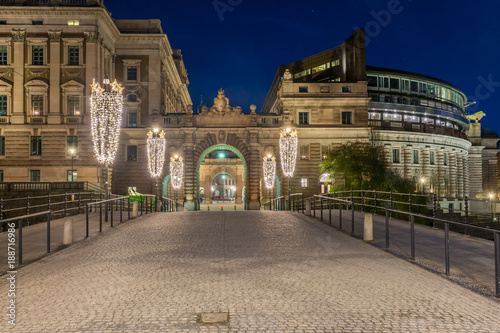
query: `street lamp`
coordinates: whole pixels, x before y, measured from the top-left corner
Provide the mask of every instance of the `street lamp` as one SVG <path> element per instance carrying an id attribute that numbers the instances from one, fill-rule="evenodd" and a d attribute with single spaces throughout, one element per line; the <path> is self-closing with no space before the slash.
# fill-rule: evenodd
<path id="1" fill-rule="evenodd" d="M 91 132 L 94 145 L 94 152 L 100 165 L 105 165 L 105 200 L 109 199 L 108 184 L 108 167 L 113 164 L 118 147 L 122 117 L 123 98 L 122 93 L 124 88 L 115 80 L 111 85 L 108 75 L 105 75 L 102 88 L 94 79 L 91 85 L 92 91 L 90 99 Z M 108 202 L 106 201 L 105 206 L 106 212 L 104 221 L 108 221 Z"/>
<path id="2" fill-rule="evenodd" d="M 270 154 L 266 157 L 264 157 L 263 168 L 265 187 L 269 189 L 270 210 L 272 210 L 272 190 L 274 186 L 275 175 L 276 171 L 276 164 L 275 157 Z"/>
<path id="3" fill-rule="evenodd" d="M 174 156 L 170 158 L 170 165 L 171 183 L 173 187 L 175 190 L 175 211 L 177 211 L 177 190 L 181 188 L 183 179 L 183 158 L 177 155 Z"/>
<path id="4" fill-rule="evenodd" d="M 165 132 L 162 130 L 161 132 L 156 128 L 147 133 L 148 138 L 147 139 L 148 166 L 149 175 L 155 179 L 155 193 L 156 197 L 155 206 L 155 210 L 158 211 L 158 177 L 160 177 L 162 173 L 165 160 L 166 141 L 165 136 Z"/>
<path id="5" fill-rule="evenodd" d="M 494 219 L 494 212 L 493 199 L 494 195 L 495 194 L 491 193 L 489 195 L 491 207 L 492 219 L 493 221 Z"/>
<path id="6" fill-rule="evenodd" d="M 74 148 L 70 149 L 71 157 L 72 155 L 71 162 L 71 182 L 75 181 L 74 180 L 74 172 L 73 168 L 74 162 L 74 157 L 76 156 L 75 153 L 76 152 Z"/>
<path id="7" fill-rule="evenodd" d="M 423 194 L 424 192 L 424 188 L 425 178 L 422 177 L 420 180 L 421 184 L 421 190 Z"/>
<path id="8" fill-rule="evenodd" d="M 280 138 L 279 142 L 280 150 L 281 163 L 283 174 L 288 178 L 289 210 L 291 210 L 290 180 L 293 175 L 296 164 L 298 143 L 297 131 L 290 128 L 285 128 L 280 133 Z"/>

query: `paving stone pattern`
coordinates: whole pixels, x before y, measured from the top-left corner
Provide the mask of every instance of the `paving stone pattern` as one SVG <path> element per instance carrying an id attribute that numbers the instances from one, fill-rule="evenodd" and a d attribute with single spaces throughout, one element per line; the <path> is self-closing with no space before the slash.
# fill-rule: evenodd
<path id="1" fill-rule="evenodd" d="M 17 283 L 18 323 L 14 329 L 10 328 L 6 320 L 7 288 L 5 277 L 0 283 L 1 307 L 5 313 L 0 324 L 0 332 L 500 332 L 500 302 L 480 295 L 374 247 L 302 215 L 286 212 L 253 211 L 239 212 L 224 211 L 157 214 L 142 217 L 72 246 L 20 269 Z M 229 312 L 229 321 L 217 324 L 202 323 L 202 314 Z"/>

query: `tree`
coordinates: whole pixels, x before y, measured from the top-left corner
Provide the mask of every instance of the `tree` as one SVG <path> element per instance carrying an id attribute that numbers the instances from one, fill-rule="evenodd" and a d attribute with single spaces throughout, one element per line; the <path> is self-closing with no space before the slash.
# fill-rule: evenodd
<path id="1" fill-rule="evenodd" d="M 330 174 L 331 179 L 339 179 L 343 180 L 343 184 L 335 186 L 335 190 L 368 190 L 393 191 L 403 193 L 409 193 L 415 190 L 415 182 L 404 178 L 394 171 L 390 170 L 384 158 L 384 151 L 382 147 L 363 142 L 357 141 L 347 143 L 339 146 L 329 153 L 328 158 L 320 164 L 321 170 Z"/>

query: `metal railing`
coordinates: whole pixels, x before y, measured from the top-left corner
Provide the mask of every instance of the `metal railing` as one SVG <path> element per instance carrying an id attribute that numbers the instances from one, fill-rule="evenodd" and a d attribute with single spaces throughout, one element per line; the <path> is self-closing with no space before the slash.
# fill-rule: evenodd
<path id="1" fill-rule="evenodd" d="M 342 230 L 343 220 L 342 213 L 344 209 L 344 205 L 346 211 L 350 206 L 351 214 L 351 235 L 355 234 L 354 233 L 354 216 L 355 212 L 354 207 L 354 202 L 350 200 L 347 200 L 319 195 L 315 195 L 307 199 L 311 199 L 311 211 L 313 211 L 313 215 L 316 219 L 316 212 L 319 199 L 319 206 L 321 218 L 321 221 L 324 221 L 323 211 L 326 206 L 329 212 L 329 225 L 332 225 L 332 216 L 331 211 L 333 206 L 333 210 L 337 205 L 339 212 L 339 230 Z M 328 203 L 324 206 L 324 202 Z"/>
<path id="2" fill-rule="evenodd" d="M 11 227 L 15 228 L 15 221 L 17 221 L 17 228 L 18 232 L 17 239 L 14 240 L 17 242 L 18 249 L 17 251 L 18 261 L 18 266 L 22 266 L 22 245 L 23 243 L 22 238 L 23 224 L 23 220 L 28 220 L 26 219 L 39 216 L 46 215 L 47 227 L 47 233 L 46 237 L 47 243 L 47 253 L 50 253 L 50 231 L 51 211 L 45 211 L 36 213 L 20 216 L 2 220 L 0 223 L 3 229 L 3 223 L 9 228 Z M 11 225 L 11 222 L 14 222 L 14 225 Z M 10 236 L 7 238 L 11 238 Z"/>
<path id="3" fill-rule="evenodd" d="M 94 206 L 99 208 L 99 232 L 102 232 L 103 220 L 102 222 L 103 212 L 103 203 L 105 208 L 104 211 L 109 210 L 110 214 L 110 226 L 114 227 L 113 223 L 114 221 L 114 210 L 119 211 L 120 219 L 120 223 L 124 222 L 123 221 L 123 216 L 124 201 L 127 200 L 127 206 L 128 220 L 130 220 L 130 200 L 129 196 L 125 196 L 117 198 L 111 199 L 98 201 L 86 204 L 86 238 L 90 237 L 89 236 L 89 212 L 91 212 L 91 208 Z M 116 203 L 119 202 L 119 210 Z"/>

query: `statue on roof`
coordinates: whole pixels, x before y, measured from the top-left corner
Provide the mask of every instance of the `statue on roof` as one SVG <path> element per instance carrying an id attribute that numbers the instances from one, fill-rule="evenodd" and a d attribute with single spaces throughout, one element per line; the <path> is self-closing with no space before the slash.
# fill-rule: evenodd
<path id="1" fill-rule="evenodd" d="M 466 117 L 469 121 L 470 123 L 473 119 L 477 123 L 486 115 L 482 110 L 471 115 L 466 115 Z"/>
<path id="2" fill-rule="evenodd" d="M 222 88 L 218 91 L 218 95 L 215 99 L 214 97 L 214 108 L 216 108 L 218 112 L 223 113 L 221 112 L 225 112 L 228 109 L 230 109 L 229 100 L 225 95 L 224 91 Z"/>

